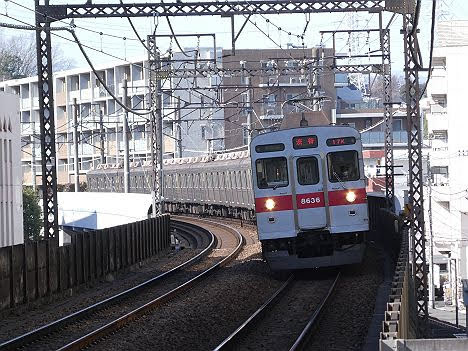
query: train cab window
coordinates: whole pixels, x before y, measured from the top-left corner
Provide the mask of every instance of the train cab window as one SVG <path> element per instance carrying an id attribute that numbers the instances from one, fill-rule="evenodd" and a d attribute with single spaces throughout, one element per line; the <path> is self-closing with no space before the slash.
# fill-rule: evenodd
<path id="1" fill-rule="evenodd" d="M 272 158 L 257 159 L 256 163 L 257 185 L 260 189 L 272 188 L 275 189 L 279 187 L 285 187 L 289 185 L 288 176 L 287 161 L 285 157 L 276 157 Z"/>
<path id="2" fill-rule="evenodd" d="M 319 183 L 319 167 L 318 162 L 316 157 L 304 157 L 297 160 L 297 173 L 298 183 L 301 185 L 313 185 Z"/>
<path id="3" fill-rule="evenodd" d="M 360 179 L 359 168 L 358 151 L 348 151 L 332 152 L 327 155 L 328 166 L 329 180 L 334 183 L 339 182 L 351 181 L 355 181 Z"/>

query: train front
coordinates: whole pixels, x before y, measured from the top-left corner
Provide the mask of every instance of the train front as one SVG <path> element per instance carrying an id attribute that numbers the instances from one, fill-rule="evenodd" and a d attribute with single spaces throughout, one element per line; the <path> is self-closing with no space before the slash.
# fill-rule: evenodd
<path id="1" fill-rule="evenodd" d="M 251 146 L 252 174 L 258 232 L 262 247 L 262 252 L 272 270 L 279 270 L 334 266 L 361 262 L 365 247 L 365 236 L 369 228 L 368 213 L 361 140 L 359 132 L 349 126 L 320 126 L 283 130 L 259 135 L 253 139 Z"/>

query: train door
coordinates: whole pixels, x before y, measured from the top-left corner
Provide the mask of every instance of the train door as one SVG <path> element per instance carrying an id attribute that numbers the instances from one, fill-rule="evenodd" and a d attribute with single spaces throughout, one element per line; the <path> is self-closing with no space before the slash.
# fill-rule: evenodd
<path id="1" fill-rule="evenodd" d="M 327 160 L 328 190 L 330 210 L 331 227 L 334 232 L 356 231 L 365 230 L 368 224 L 367 205 L 367 199 L 364 178 L 362 175 L 362 160 L 359 159 L 359 152 L 356 150 L 343 150 L 341 151 L 331 152 L 327 154 Z"/>
<path id="2" fill-rule="evenodd" d="M 297 210 L 297 222 L 299 229 L 314 229 L 327 227 L 327 217 L 324 196 L 323 178 L 321 180 L 322 168 L 322 164 L 320 155 L 308 155 L 293 158 L 294 180 L 294 192 Z"/>

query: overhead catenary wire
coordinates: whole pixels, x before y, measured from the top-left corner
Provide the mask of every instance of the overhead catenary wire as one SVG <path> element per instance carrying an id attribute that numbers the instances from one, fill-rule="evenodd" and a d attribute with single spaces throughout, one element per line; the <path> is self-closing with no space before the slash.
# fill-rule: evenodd
<path id="1" fill-rule="evenodd" d="M 427 87 L 431 77 L 432 71 L 433 54 L 435 35 L 435 26 L 436 8 L 437 2 L 436 0 L 432 0 L 431 22 L 431 35 L 430 44 L 429 61 L 428 72 L 426 81 L 422 91 L 421 90 L 420 99 L 424 96 L 424 95 L 427 89 Z"/>

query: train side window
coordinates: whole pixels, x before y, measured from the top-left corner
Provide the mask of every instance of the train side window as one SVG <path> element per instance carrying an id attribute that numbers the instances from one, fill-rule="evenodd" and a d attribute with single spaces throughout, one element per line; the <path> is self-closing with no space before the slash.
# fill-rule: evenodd
<path id="1" fill-rule="evenodd" d="M 360 179 L 359 169 L 359 165 L 358 152 L 353 150 L 348 151 L 332 152 L 327 155 L 328 170 L 330 182 L 337 183 L 335 182 L 355 181 Z"/>
<path id="2" fill-rule="evenodd" d="M 304 157 L 298 159 L 296 163 L 297 169 L 297 177 L 299 185 L 314 185 L 319 183 L 319 168 L 318 161 L 316 157 Z"/>
<path id="3" fill-rule="evenodd" d="M 287 163 L 286 157 L 275 157 L 273 158 L 265 158 L 256 160 L 256 164 L 257 184 L 258 188 L 262 189 L 271 188 L 275 189 L 279 187 L 285 187 L 289 185 Z"/>

